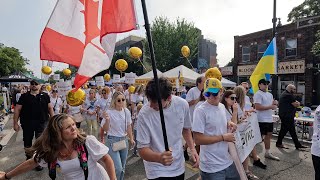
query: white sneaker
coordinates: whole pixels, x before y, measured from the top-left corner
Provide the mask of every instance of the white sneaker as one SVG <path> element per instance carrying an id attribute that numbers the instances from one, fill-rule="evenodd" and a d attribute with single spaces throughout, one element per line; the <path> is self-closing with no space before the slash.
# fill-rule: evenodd
<path id="1" fill-rule="evenodd" d="M 272 159 L 273 160 L 280 161 L 280 158 L 276 156 L 275 156 L 271 153 L 265 153 L 265 158 Z"/>

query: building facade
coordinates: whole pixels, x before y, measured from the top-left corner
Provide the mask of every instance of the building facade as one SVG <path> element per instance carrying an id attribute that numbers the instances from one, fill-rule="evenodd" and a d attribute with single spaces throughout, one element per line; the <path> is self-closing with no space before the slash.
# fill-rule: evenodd
<path id="1" fill-rule="evenodd" d="M 276 40 L 277 48 L 278 66 L 277 83 L 271 83 L 277 86 L 277 98 L 285 89 L 286 85 L 293 84 L 297 87 L 297 96 L 301 97 L 303 104 L 308 106 L 320 104 L 320 76 L 319 72 L 320 62 L 320 57 L 316 57 L 311 51 L 312 47 L 316 40 L 315 34 L 320 28 L 320 16 L 316 17 L 314 17 L 298 20 L 297 22 L 277 27 L 276 33 L 277 31 Z M 234 37 L 234 52 L 235 64 L 233 68 L 237 78 L 238 83 L 245 81 L 249 82 L 249 78 L 266 49 L 272 38 L 272 29 L 267 29 L 262 31 L 252 33 L 245 35 Z"/>
<path id="2" fill-rule="evenodd" d="M 200 73 L 211 67 L 216 67 L 217 65 L 217 58 L 216 60 L 217 54 L 217 45 L 214 40 L 205 39 L 203 35 L 201 35 L 200 38 L 199 42 L 198 57 L 198 61 L 196 66 Z"/>
<path id="3" fill-rule="evenodd" d="M 115 48 L 115 52 L 120 53 L 124 52 L 128 52 L 129 48 L 132 47 L 140 47 L 138 48 L 143 49 L 142 40 L 144 40 L 144 38 L 136 36 L 131 36 L 133 35 L 129 36 L 123 39 L 118 41 L 119 42 L 116 42 Z"/>

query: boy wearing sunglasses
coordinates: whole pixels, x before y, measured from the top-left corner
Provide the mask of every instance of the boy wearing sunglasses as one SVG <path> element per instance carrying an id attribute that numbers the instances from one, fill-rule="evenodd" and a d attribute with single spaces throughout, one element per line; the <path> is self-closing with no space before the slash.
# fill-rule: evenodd
<path id="1" fill-rule="evenodd" d="M 205 81 L 204 86 L 204 95 L 208 98 L 205 102 L 195 109 L 193 119 L 193 124 L 192 129 L 194 133 L 194 138 L 197 145 L 200 145 L 201 152 L 200 155 L 200 175 L 203 180 L 208 179 L 240 179 L 239 174 L 233 161 L 229 153 L 228 148 L 228 142 L 235 142 L 235 137 L 233 133 L 236 129 L 236 124 L 232 123 L 233 122 L 227 120 L 226 114 L 226 110 L 224 105 L 220 103 L 223 88 L 221 83 L 218 79 L 214 78 L 210 78 Z"/>

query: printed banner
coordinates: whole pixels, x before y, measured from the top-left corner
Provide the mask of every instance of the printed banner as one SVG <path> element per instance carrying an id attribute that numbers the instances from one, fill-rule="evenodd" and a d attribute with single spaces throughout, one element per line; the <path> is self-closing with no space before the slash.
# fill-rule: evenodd
<path id="1" fill-rule="evenodd" d="M 135 83 L 136 73 L 131 73 L 133 72 L 129 73 L 125 73 L 125 83 L 128 84 L 134 84 Z"/>
<path id="2" fill-rule="evenodd" d="M 103 76 L 97 76 L 95 77 L 96 85 L 99 86 L 104 87 L 105 85 L 104 79 Z"/>
<path id="3" fill-rule="evenodd" d="M 114 74 L 113 77 L 113 83 L 120 83 L 120 75 L 118 74 Z"/>
<path id="4" fill-rule="evenodd" d="M 62 96 L 66 96 L 67 92 L 72 89 L 71 82 L 69 81 L 65 81 L 67 82 L 57 82 L 56 84 L 58 91 L 58 95 L 64 97 Z"/>
<path id="5" fill-rule="evenodd" d="M 235 134 L 236 141 L 235 145 L 237 150 L 240 161 L 242 162 L 246 159 L 253 149 L 256 144 L 261 142 L 262 141 L 261 137 L 260 130 L 256 113 L 252 113 L 247 119 L 247 121 L 240 124 L 238 124 L 237 130 Z"/>

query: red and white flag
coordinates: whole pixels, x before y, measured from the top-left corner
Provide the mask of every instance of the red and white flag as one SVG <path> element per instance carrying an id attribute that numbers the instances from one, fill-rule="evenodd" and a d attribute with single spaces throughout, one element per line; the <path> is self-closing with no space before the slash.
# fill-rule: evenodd
<path id="1" fill-rule="evenodd" d="M 133 0 L 58 0 L 47 25 L 44 30 L 40 40 L 40 59 L 67 63 L 74 66 L 79 67 L 74 83 L 75 87 L 78 88 L 93 76 L 109 67 L 113 56 L 116 40 L 116 33 L 118 33 L 130 31 L 136 28 L 136 20 Z"/>

